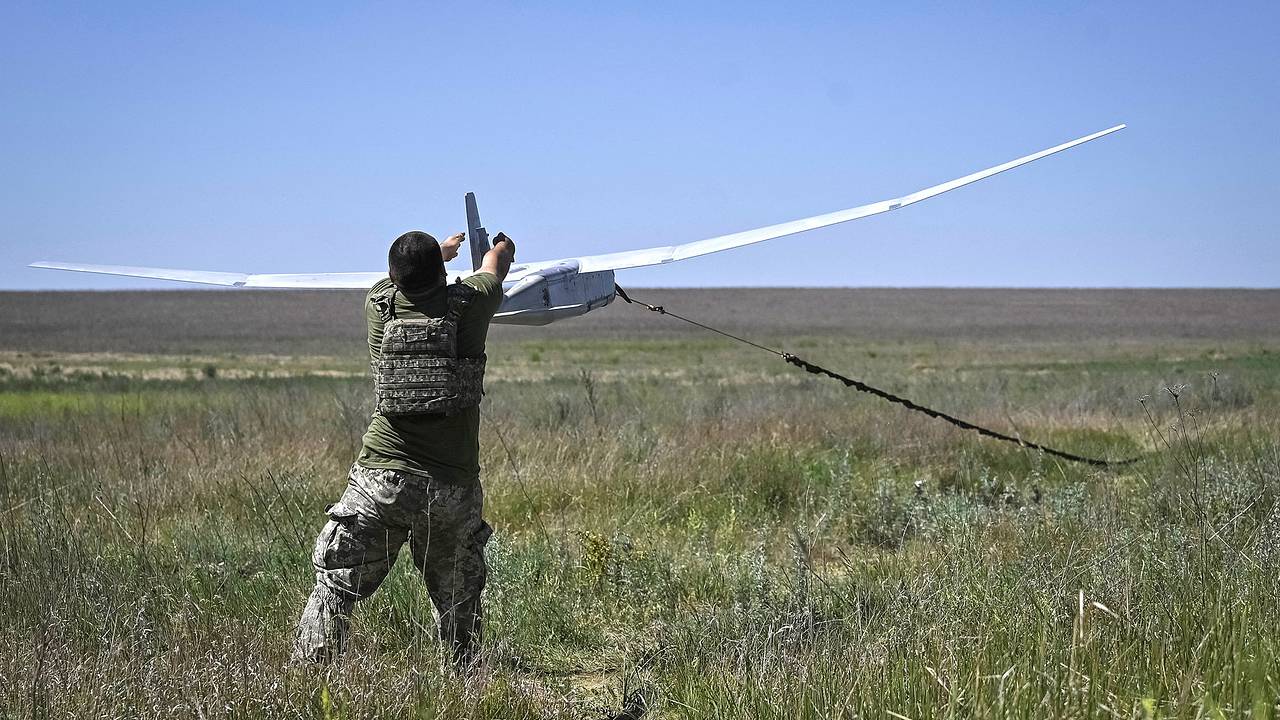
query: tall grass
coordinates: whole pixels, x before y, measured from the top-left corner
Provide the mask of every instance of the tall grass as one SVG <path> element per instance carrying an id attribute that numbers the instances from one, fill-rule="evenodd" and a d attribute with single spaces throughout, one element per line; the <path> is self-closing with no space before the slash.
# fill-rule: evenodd
<path id="1" fill-rule="evenodd" d="M 1276 717 L 1280 700 L 1280 443 L 1275 364 L 1248 359 L 1219 363 L 1219 378 L 1128 358 L 1059 366 L 1035 357 L 937 367 L 935 349 L 880 348 L 880 355 L 827 344 L 812 350 L 865 365 L 900 392 L 1074 450 L 1145 458 L 1116 472 L 1066 465 L 1015 447 L 991 444 L 713 344 L 653 340 L 622 348 L 612 341 L 568 359 L 548 344 L 496 352 L 485 411 L 487 515 L 498 531 L 491 544 L 486 672 L 464 680 L 442 670 L 428 600 L 406 562 L 358 612 L 352 654 L 334 668 L 291 668 L 287 663 L 289 636 L 312 579 L 307 557 L 325 505 L 338 495 L 368 414 L 368 384 L 355 378 L 228 378 L 220 371 L 186 379 L 12 377 L 5 381 L 0 421 L 0 708 L 5 717 L 598 717 L 638 690 L 652 717 Z"/>

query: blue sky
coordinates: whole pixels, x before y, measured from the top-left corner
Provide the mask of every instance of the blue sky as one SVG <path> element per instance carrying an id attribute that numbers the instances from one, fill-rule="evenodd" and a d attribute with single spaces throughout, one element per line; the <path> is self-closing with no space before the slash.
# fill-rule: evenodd
<path id="1" fill-rule="evenodd" d="M 1125 121 L 1129 130 L 895 213 L 661 268 L 620 272 L 620 282 L 637 286 L 811 285 L 834 286 L 1277 286 L 1280 282 L 1280 45 L 1278 4 L 1110 3 L 1047 9 L 1041 3 L 923 4 L 584 3 L 580 4 L 54 3 L 7 2 L 0 11 L 0 288 L 98 288 L 182 286 L 26 269 L 38 259 L 260 272 L 381 270 L 388 242 L 405 229 L 424 229 L 440 237 L 463 228 L 463 192 L 476 191 L 485 225 L 516 237 L 522 259 L 535 260 L 688 241 L 893 197 Z"/>

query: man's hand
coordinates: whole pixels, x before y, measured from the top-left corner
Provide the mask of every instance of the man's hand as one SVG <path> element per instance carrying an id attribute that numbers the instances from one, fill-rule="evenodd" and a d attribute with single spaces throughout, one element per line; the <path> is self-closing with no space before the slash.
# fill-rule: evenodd
<path id="1" fill-rule="evenodd" d="M 515 249 L 515 244 L 513 240 L 500 231 L 494 239 L 493 244 L 493 249 L 499 249 L 501 242 L 506 244 L 501 246 L 501 251 L 509 256 L 510 261 L 514 259 Z"/>
<path id="2" fill-rule="evenodd" d="M 504 233 L 500 232 L 493 238 L 493 247 L 485 255 L 479 271 L 492 273 L 501 281 L 505 279 L 515 255 L 515 243 Z"/>
<path id="3" fill-rule="evenodd" d="M 465 233 L 458 233 L 451 236 L 440 244 L 443 260 L 446 262 L 453 260 L 459 253 L 460 246 L 465 238 Z"/>

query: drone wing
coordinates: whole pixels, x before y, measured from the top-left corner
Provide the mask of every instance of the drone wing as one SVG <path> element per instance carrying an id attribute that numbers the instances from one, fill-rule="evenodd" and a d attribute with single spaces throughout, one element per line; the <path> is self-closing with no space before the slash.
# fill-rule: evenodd
<path id="1" fill-rule="evenodd" d="M 683 244 L 587 256 L 577 258 L 581 272 L 615 270 L 663 264 L 717 252 L 846 222 L 894 210 L 921 201 L 1121 130 L 1127 126 L 1121 124 L 1009 162 L 903 196 L 848 209 L 756 229 Z"/>
<path id="2" fill-rule="evenodd" d="M 30 267 L 164 280 L 191 283 L 248 288 L 262 288 L 367 289 L 385 276 L 385 272 L 352 272 L 296 274 L 256 274 L 143 267 L 51 262 L 41 262 L 31 263 Z"/>
<path id="3" fill-rule="evenodd" d="M 857 207 L 733 234 L 676 245 L 513 265 L 507 279 L 509 283 L 540 270 L 569 261 L 576 261 L 580 272 L 616 270 L 669 263 L 846 222 L 898 209 L 1121 130 L 1127 126 L 1121 124 L 1006 163 L 906 195 Z M 386 275 L 382 272 L 352 272 L 297 274 L 254 274 L 125 266 L 48 262 L 36 262 L 32 267 L 247 288 L 331 288 L 362 289 L 370 287 Z"/>

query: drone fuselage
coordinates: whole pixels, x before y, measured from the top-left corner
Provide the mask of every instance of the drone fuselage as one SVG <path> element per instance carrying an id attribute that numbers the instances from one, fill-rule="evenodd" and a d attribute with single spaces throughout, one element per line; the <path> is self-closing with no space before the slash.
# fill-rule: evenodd
<path id="1" fill-rule="evenodd" d="M 614 274 L 612 270 L 581 273 L 575 261 L 565 261 L 552 266 L 509 278 L 504 283 L 504 297 L 502 305 L 494 318 L 494 323 L 525 325 L 545 325 L 557 320 L 580 315 L 609 304 L 615 297 Z"/>

